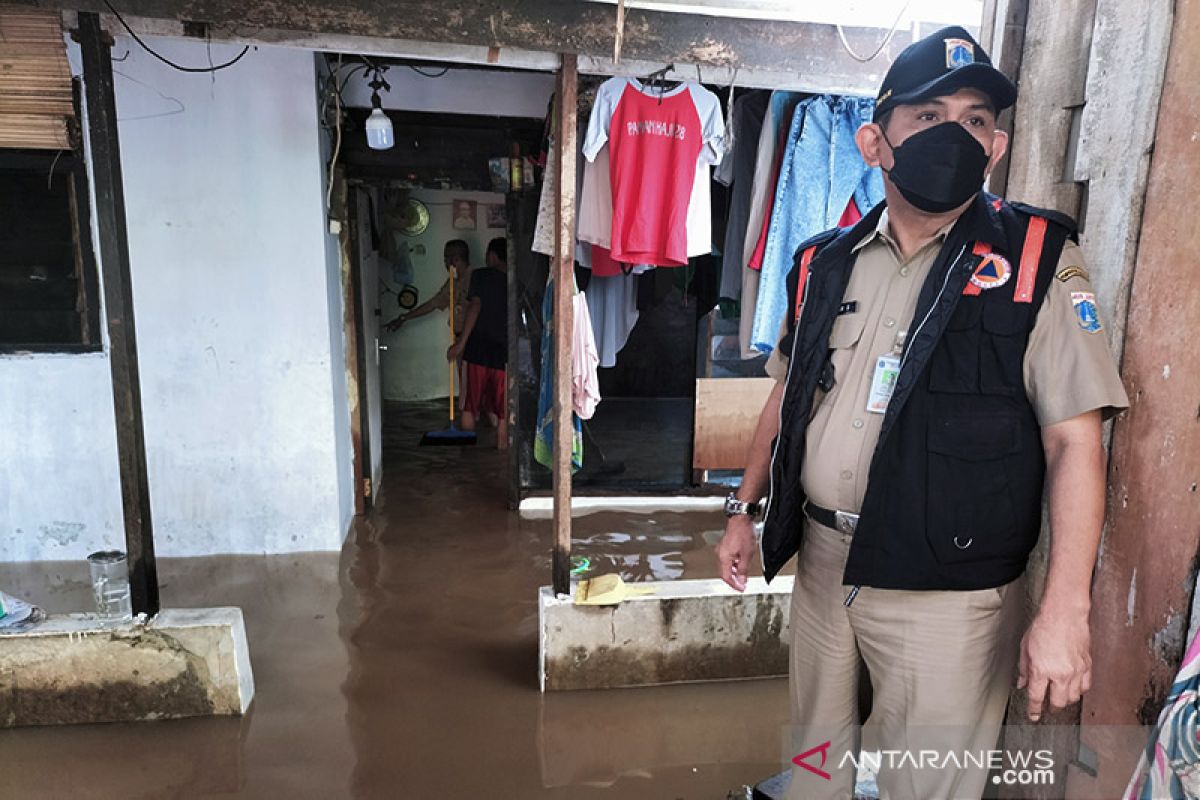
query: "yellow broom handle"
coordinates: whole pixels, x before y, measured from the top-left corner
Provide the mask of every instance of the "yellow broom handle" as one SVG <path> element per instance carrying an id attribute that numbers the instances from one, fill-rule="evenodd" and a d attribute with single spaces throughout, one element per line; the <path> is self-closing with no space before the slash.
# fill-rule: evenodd
<path id="1" fill-rule="evenodd" d="M 456 341 L 455 328 L 455 307 L 456 303 L 455 282 L 456 267 L 452 265 L 450 269 L 450 289 L 449 322 L 451 343 L 452 347 Z M 449 400 L 449 416 L 452 428 L 455 418 L 455 363 L 452 359 L 448 364 L 450 393 Z"/>

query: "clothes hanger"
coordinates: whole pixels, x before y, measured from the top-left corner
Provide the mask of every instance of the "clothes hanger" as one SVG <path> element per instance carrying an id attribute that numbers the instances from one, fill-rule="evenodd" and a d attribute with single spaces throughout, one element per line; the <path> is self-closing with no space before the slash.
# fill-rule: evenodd
<path id="1" fill-rule="evenodd" d="M 675 71 L 675 65 L 671 63 L 662 68 L 650 73 L 640 79 L 640 82 L 651 90 L 652 96 L 657 89 L 657 96 L 660 105 L 667 90 L 672 90 L 680 85 L 682 81 L 670 81 L 666 80 L 667 73 Z"/>

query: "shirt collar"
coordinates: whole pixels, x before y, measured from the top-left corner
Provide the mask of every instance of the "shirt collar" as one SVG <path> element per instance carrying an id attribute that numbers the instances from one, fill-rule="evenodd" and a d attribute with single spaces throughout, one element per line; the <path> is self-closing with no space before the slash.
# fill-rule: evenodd
<path id="1" fill-rule="evenodd" d="M 936 232 L 934 239 L 945 240 L 956 225 L 960 223 L 964 226 L 963 231 L 968 241 L 983 241 L 995 247 L 1003 246 L 1005 242 L 1004 230 L 996 206 L 1000 199 L 981 191 L 970 206 L 957 218 Z M 875 228 L 853 246 L 852 252 L 856 252 L 879 237 L 898 249 L 889 229 L 889 212 L 884 208 Z"/>

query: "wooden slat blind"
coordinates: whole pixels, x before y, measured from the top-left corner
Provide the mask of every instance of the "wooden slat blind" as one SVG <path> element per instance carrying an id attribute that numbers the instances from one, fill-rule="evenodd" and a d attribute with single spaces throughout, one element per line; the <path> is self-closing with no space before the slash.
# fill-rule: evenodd
<path id="1" fill-rule="evenodd" d="M 32 10 L 0 4 L 0 148 L 70 149 L 69 121 L 74 115 L 71 72 L 67 60 L 60 12 Z"/>

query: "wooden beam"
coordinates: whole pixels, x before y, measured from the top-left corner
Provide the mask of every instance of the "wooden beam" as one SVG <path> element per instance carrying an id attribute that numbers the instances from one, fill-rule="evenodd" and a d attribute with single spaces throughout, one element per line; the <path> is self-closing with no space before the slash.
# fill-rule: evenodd
<path id="1" fill-rule="evenodd" d="M 557 124 L 556 253 L 553 270 L 554 314 L 552 331 L 554 347 L 554 457 L 553 480 L 555 541 L 553 555 L 553 587 L 555 592 L 564 594 L 569 591 L 571 539 L 572 453 L 573 425 L 571 348 L 573 316 L 577 125 L 577 57 L 572 54 L 564 54 L 558 77 L 556 96 Z"/>
<path id="2" fill-rule="evenodd" d="M 102 29 L 98 14 L 79 14 L 78 38 L 81 50 L 100 257 L 110 351 L 109 356 L 112 378 L 124 523 L 133 612 L 154 615 L 160 608 L 147 471 L 130 266 L 111 54 L 111 37 Z"/>
<path id="3" fill-rule="evenodd" d="M 371 485 L 372 471 L 370 445 L 369 399 L 367 391 L 367 344 L 364 340 L 363 294 L 361 276 L 363 255 L 360 246 L 359 190 L 349 187 L 341 166 L 334 169 L 333 207 L 330 211 L 330 218 L 342 221 L 339 237 L 343 302 L 343 325 L 346 343 L 344 356 L 351 408 L 352 475 L 354 490 L 354 513 L 361 516 L 371 509 L 375 487 Z"/>
<path id="4" fill-rule="evenodd" d="M 1028 13 L 1028 0 L 986 0 L 983 32 L 988 34 L 985 46 L 995 65 L 1015 83 L 1019 83 Z M 989 190 L 998 195 L 1004 196 L 1007 192 L 1010 157 L 1006 156 L 994 168 L 989 179 Z M 1014 134 L 1014 109 L 1010 108 L 1001 113 L 998 120 L 998 127 L 1008 133 L 1011 141 Z M 988 6 L 993 16 L 989 16 Z"/>
<path id="5" fill-rule="evenodd" d="M 1175 3 L 1175 14 L 1140 230 L 1125 334 L 1122 373 L 1132 406 L 1114 425 L 1110 472 L 1109 525 L 1094 582 L 1092 614 L 1092 689 L 1083 697 L 1082 741 L 1101 756 L 1096 777 L 1072 769 L 1066 788 L 1066 797 L 1121 797 L 1144 741 L 1121 742 L 1122 730 L 1155 722 L 1174 681 L 1186 645 L 1200 550 L 1200 443 L 1197 401 L 1200 396 L 1200 352 L 1190 337 L 1171 334 L 1200 327 L 1200 299 L 1192 266 L 1200 244 L 1200 228 L 1179 208 L 1193 196 L 1200 177 L 1200 145 L 1195 134 L 1200 122 L 1200 2 Z"/>
<path id="6" fill-rule="evenodd" d="M 332 49 L 331 43 L 303 42 L 298 35 L 353 36 L 491 48 L 503 51 L 511 49 L 543 53 L 572 53 L 611 64 L 616 33 L 616 7 L 582 0 L 518 0 L 491 4 L 445 0 L 348 0 L 335 4 L 306 0 L 275 0 L 269 3 L 248 3 L 243 0 L 123 0 L 117 5 L 126 18 L 207 22 L 214 26 L 214 38 L 232 35 L 239 39 Z M 638 62 L 674 63 L 714 68 L 737 67 L 741 85 L 783 85 L 815 91 L 873 95 L 891 61 L 912 39 L 905 35 L 895 35 L 879 57 L 865 65 L 853 59 L 841 44 L 835 25 L 717 17 L 629 8 L 625 13 L 621 64 L 639 70 Z M 107 12 L 103 0 L 15 0 L 20 5 L 69 10 Z M 858 52 L 873 52 L 886 33 L 883 29 L 852 27 L 844 29 L 849 45 Z M 746 77 L 759 70 L 771 75 L 747 84 Z M 706 81 L 729 80 L 727 71 L 721 79 L 705 71 Z"/>

